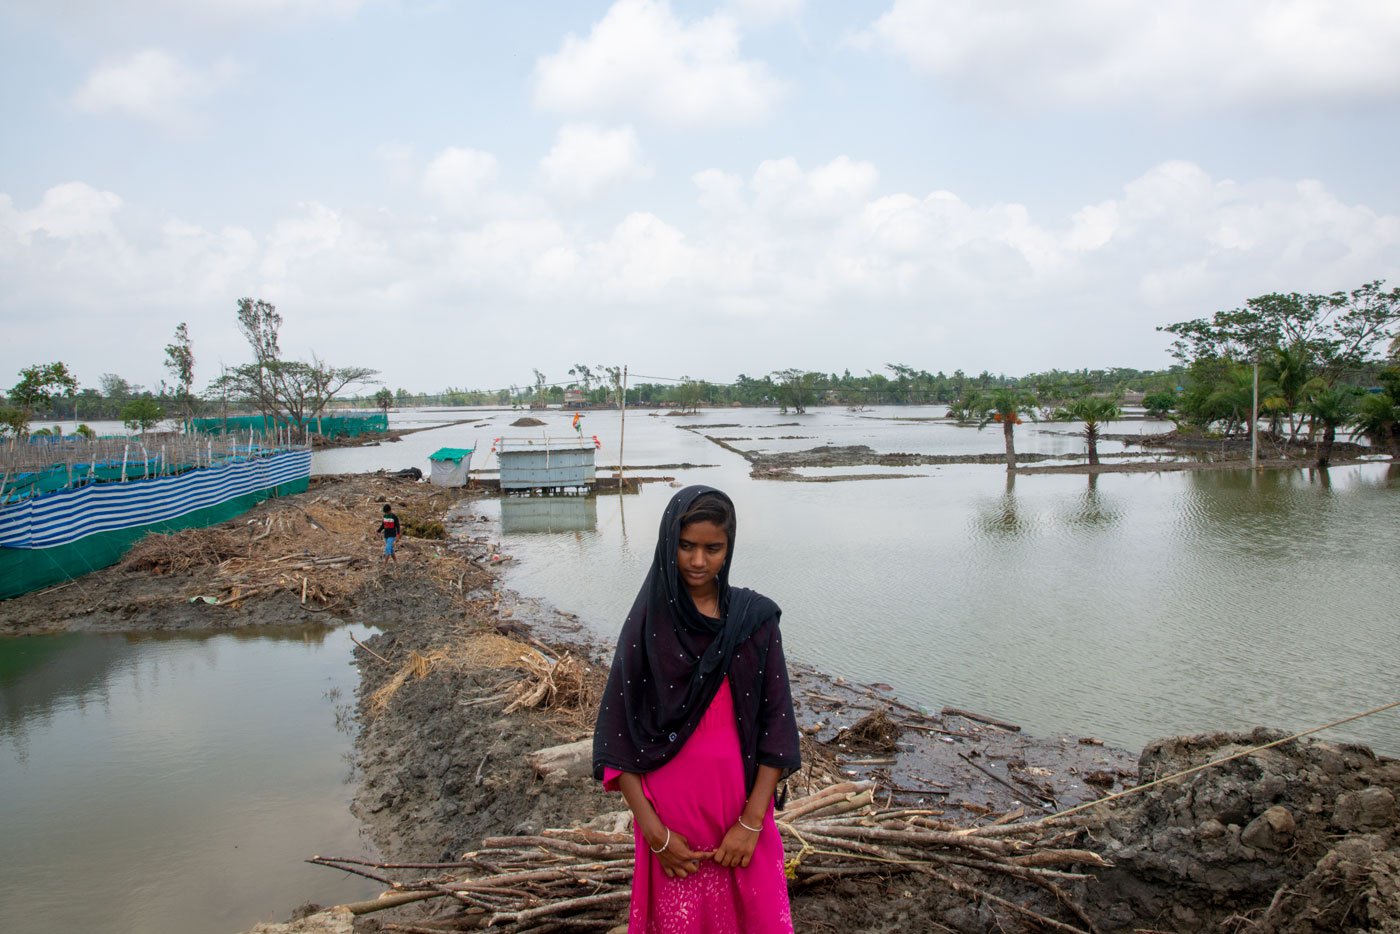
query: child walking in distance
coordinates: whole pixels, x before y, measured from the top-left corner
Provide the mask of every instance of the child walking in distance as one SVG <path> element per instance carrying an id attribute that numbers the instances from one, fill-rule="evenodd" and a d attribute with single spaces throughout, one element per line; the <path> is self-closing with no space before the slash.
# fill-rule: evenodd
<path id="1" fill-rule="evenodd" d="M 401 526 L 399 518 L 392 510 L 390 504 L 384 504 L 383 513 L 379 527 L 379 532 L 384 538 L 383 562 L 386 564 L 392 561 L 396 564 L 395 543 L 400 534 Z"/>

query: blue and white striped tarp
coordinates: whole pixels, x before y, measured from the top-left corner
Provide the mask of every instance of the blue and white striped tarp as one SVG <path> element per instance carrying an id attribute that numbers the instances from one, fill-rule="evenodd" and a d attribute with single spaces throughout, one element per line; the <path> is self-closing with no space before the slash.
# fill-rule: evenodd
<path id="1" fill-rule="evenodd" d="M 311 462 L 311 451 L 289 451 L 191 471 L 177 476 L 159 477 L 122 483 L 105 483 L 58 491 L 5 506 L 0 511 L 0 547 L 35 549 L 68 544 L 93 534 L 166 521 L 240 496 L 309 477 Z"/>

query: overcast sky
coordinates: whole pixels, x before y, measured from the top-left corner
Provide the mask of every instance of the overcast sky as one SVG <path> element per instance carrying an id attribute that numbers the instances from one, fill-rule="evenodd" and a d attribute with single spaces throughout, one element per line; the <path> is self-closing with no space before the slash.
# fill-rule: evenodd
<path id="1" fill-rule="evenodd" d="M 858 373 L 892 364 L 1017 374 L 1054 367 L 1161 366 L 1170 362 L 1158 325 L 1207 314 L 1269 291 L 1333 291 L 1400 276 L 1400 4 L 1394 0 L 881 0 L 469 2 L 465 0 L 6 0 L 0 10 L 0 387 L 13 384 L 22 365 L 62 358 L 90 386 L 106 371 L 154 385 L 174 327 L 188 321 L 201 382 L 249 356 L 233 325 L 238 297 L 262 297 L 284 314 L 283 351 L 380 369 L 388 386 L 417 391 L 530 383 L 532 367 L 559 381 L 573 363 L 628 363 L 633 373 L 726 380 L 788 367 Z"/>

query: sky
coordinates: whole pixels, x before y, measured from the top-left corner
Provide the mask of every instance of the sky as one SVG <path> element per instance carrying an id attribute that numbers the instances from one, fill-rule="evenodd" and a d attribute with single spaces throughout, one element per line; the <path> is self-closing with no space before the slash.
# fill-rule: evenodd
<path id="1" fill-rule="evenodd" d="M 29 364 L 62 359 L 87 387 L 109 372 L 150 387 L 165 377 L 163 349 L 183 321 L 193 339 L 198 384 L 251 357 L 235 326 L 239 297 L 276 304 L 285 356 L 379 369 L 385 385 L 417 392 L 530 384 L 536 368 L 555 383 L 574 365 L 627 365 L 633 374 L 726 382 L 790 367 L 861 374 L 897 363 L 931 371 L 1005 372 L 1171 364 L 1160 325 L 1211 314 L 1267 292 L 1348 290 L 1376 279 L 1400 280 L 1400 5 L 1392 0 L 878 0 L 559 0 L 7 0 L 0 8 L 0 386 Z"/>

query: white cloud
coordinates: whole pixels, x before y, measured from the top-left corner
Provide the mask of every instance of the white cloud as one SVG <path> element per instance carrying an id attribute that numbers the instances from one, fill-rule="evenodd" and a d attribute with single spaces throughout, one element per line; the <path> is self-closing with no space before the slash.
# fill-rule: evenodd
<path id="1" fill-rule="evenodd" d="M 426 194 L 448 211 L 462 211 L 474 205 L 488 186 L 495 180 L 499 166 L 494 155 L 474 149 L 451 147 L 440 152 L 428 165 L 423 176 L 423 188 Z"/>
<path id="2" fill-rule="evenodd" d="M 743 22 L 761 26 L 797 19 L 802 12 L 803 0 L 729 0 L 724 6 L 735 18 Z"/>
<path id="3" fill-rule="evenodd" d="M 99 67 L 84 82 L 73 95 L 73 102 L 78 108 L 92 113 L 130 116 L 170 127 L 188 126 L 196 120 L 195 104 L 230 81 L 234 72 L 233 66 L 226 62 L 202 69 L 189 66 L 168 52 L 158 49 L 145 49 L 124 60 Z"/>
<path id="4" fill-rule="evenodd" d="M 82 182 L 75 181 L 54 186 L 45 192 L 39 204 L 27 211 L 16 211 L 7 195 L 0 203 L 0 228 L 7 229 L 18 242 L 29 244 L 37 232 L 54 238 L 71 240 L 82 237 L 115 235 L 113 218 L 124 202 L 114 193 L 96 189 Z"/>
<path id="5" fill-rule="evenodd" d="M 539 162 L 545 184 L 555 191 L 575 197 L 585 197 L 612 183 L 629 178 L 649 176 L 650 172 L 642 163 L 636 134 L 631 127 L 609 129 L 589 124 L 574 124 L 560 127 L 550 152 Z"/>
<path id="6" fill-rule="evenodd" d="M 1264 3 L 1221 3 L 1210 0 L 1053 0 L 1032 4 L 987 0 L 899 0 L 857 39 L 858 44 L 889 49 L 919 69 L 964 90 L 1028 102 L 1143 104 L 1185 109 L 1397 98 L 1400 92 L 1400 5 L 1390 0 L 1356 0 L 1340 4 L 1325 0 L 1286 0 Z"/>
<path id="7" fill-rule="evenodd" d="M 738 28 L 733 20 L 721 14 L 684 23 L 663 0 L 617 0 L 585 39 L 569 35 L 556 53 L 541 58 L 536 64 L 534 102 L 540 108 L 575 114 L 645 116 L 662 122 L 683 125 L 751 123 L 768 113 L 783 93 L 783 86 L 763 63 L 740 58 Z"/>
<path id="8" fill-rule="evenodd" d="M 604 336 L 668 373 L 695 372 L 692 360 L 670 359 L 677 321 L 726 327 L 732 315 L 754 330 L 756 345 L 745 359 L 715 362 L 714 369 L 776 366 L 771 347 L 797 339 L 815 356 L 806 365 L 869 366 L 893 359 L 1020 372 L 1059 365 L 1163 365 L 1166 346 L 1155 326 L 1232 306 L 1263 292 L 1344 290 L 1376 278 L 1400 279 L 1400 217 L 1341 199 L 1315 180 L 1219 179 L 1191 162 L 1163 162 L 1077 210 L 1042 218 L 1020 203 L 973 203 L 952 192 L 880 192 L 876 167 L 843 156 L 807 170 L 787 158 L 764 162 L 747 178 L 710 168 L 693 177 L 703 210 L 684 220 L 638 209 L 615 219 L 561 218 L 526 198 L 515 217 L 473 212 L 420 217 L 312 203 L 299 206 L 260 231 L 206 228 L 173 218 L 146 223 L 147 211 L 79 181 L 56 186 L 27 206 L 0 194 L 0 315 L 18 330 L 0 350 L 0 372 L 16 369 L 63 331 L 84 331 L 68 362 L 86 375 L 108 368 L 102 354 L 134 320 L 188 320 L 226 349 L 241 346 L 231 327 L 233 301 L 244 294 L 275 301 L 288 317 L 284 347 L 295 356 L 314 348 L 329 360 L 366 364 L 365 337 L 388 320 L 404 321 L 435 337 L 385 376 L 397 386 L 499 385 L 546 361 L 552 343 L 529 344 L 538 360 L 482 348 L 516 348 L 522 321 L 537 334 L 570 333 L 583 315 L 588 332 L 566 343 L 579 360 L 599 357 Z M 159 372 L 158 347 L 147 371 Z"/>
<path id="9" fill-rule="evenodd" d="M 846 214 L 863 203 L 878 179 L 878 172 L 871 163 L 856 161 L 842 156 L 809 172 L 803 171 L 794 158 L 768 160 L 760 164 L 751 182 L 759 209 L 803 218 L 836 217 Z"/>

